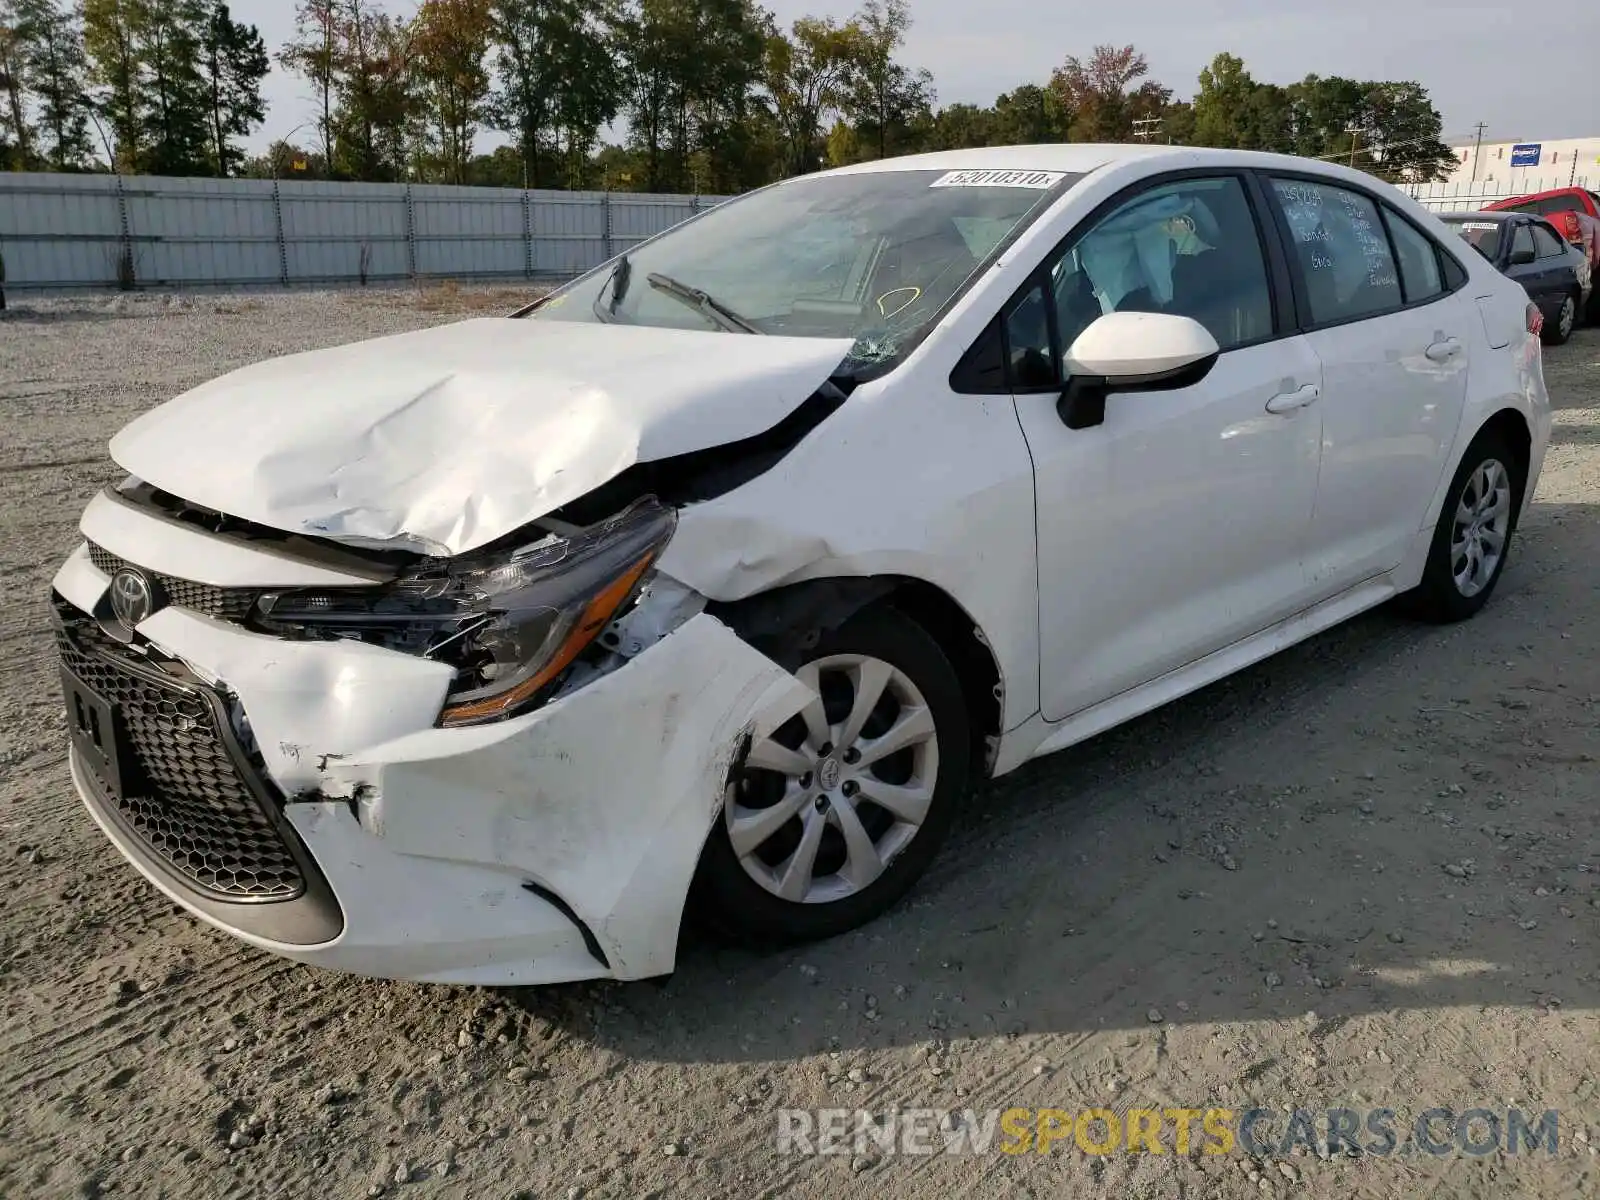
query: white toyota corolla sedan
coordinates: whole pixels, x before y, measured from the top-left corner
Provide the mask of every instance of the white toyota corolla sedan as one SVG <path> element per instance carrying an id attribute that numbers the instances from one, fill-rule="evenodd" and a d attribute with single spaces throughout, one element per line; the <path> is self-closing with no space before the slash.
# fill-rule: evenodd
<path id="1" fill-rule="evenodd" d="M 1066 144 L 985 149 L 871 163 L 791 180 L 716 206 L 513 314 L 272 359 L 195 388 L 126 426 L 109 447 L 127 479 L 92 499 L 53 589 L 76 789 L 108 838 L 156 887 L 200 917 L 256 946 L 312 964 L 389 978 L 505 984 L 669 973 L 686 912 L 757 943 L 827 937 L 893 905 L 929 864 L 972 783 L 1091 736 L 1397 596 L 1425 620 L 1470 618 L 1493 593 L 1541 468 L 1552 423 L 1528 296 L 1397 189 L 1337 165 L 1243 152 Z"/>

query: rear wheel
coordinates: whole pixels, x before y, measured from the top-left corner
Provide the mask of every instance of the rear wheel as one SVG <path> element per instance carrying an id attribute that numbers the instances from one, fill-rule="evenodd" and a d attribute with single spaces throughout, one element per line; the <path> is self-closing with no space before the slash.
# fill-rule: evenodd
<path id="1" fill-rule="evenodd" d="M 722 933 L 749 943 L 790 943 L 837 935 L 878 916 L 906 892 L 934 858 L 967 784 L 971 742 L 964 699 L 956 672 L 930 634 L 890 607 L 867 609 L 821 640 L 796 676 L 818 692 L 819 700 L 753 747 L 727 787 L 722 810 L 702 857 L 694 898 L 695 915 Z"/>
<path id="2" fill-rule="evenodd" d="M 1568 341 L 1576 325 L 1578 312 L 1578 293 L 1570 293 L 1562 299 L 1561 304 L 1554 318 L 1545 322 L 1543 329 L 1543 340 L 1546 345 L 1559 346 Z"/>
<path id="3" fill-rule="evenodd" d="M 1444 624 L 1473 617 L 1487 602 L 1499 580 L 1508 557 L 1524 486 L 1522 461 L 1501 433 L 1487 429 L 1471 444 L 1452 481 L 1434 533 L 1421 584 L 1404 598 L 1410 610 L 1421 618 Z"/>

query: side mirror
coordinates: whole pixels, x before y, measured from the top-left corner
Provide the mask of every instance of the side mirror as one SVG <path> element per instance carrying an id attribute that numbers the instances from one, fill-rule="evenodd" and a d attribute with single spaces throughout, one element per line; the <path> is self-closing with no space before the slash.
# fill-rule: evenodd
<path id="1" fill-rule="evenodd" d="M 1513 250 L 1510 256 L 1509 265 L 1514 266 L 1526 265 L 1535 261 L 1535 252 L 1531 249 L 1523 249 L 1521 250 Z"/>
<path id="2" fill-rule="evenodd" d="M 1206 328 L 1192 318 L 1165 313 L 1115 312 L 1100 316 L 1079 335 L 1066 352 L 1067 384 L 1057 407 L 1064 424 L 1073 429 L 1087 428 L 1103 422 L 1106 397 L 1113 392 L 1162 391 L 1189 387 L 1203 380 L 1218 360 L 1220 347 Z"/>

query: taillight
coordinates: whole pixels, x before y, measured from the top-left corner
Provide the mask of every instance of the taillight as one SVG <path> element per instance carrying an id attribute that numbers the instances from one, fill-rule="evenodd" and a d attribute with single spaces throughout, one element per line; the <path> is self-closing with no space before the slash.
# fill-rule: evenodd
<path id="1" fill-rule="evenodd" d="M 1580 235 L 1579 223 L 1575 213 L 1568 211 L 1561 214 L 1565 237 L 1570 241 L 1577 240 Z"/>
<path id="2" fill-rule="evenodd" d="M 1531 335 L 1537 336 L 1541 334 L 1544 319 L 1542 312 L 1536 304 L 1529 302 L 1526 307 L 1525 315 L 1527 332 Z"/>

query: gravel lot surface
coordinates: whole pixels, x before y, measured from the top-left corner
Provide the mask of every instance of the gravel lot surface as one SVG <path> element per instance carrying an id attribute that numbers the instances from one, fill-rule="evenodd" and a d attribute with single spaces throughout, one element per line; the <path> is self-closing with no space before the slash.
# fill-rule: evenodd
<path id="1" fill-rule="evenodd" d="M 44 596 L 88 496 L 114 475 L 106 440 L 136 413 L 216 374 L 264 357 L 511 307 L 512 294 L 390 292 L 21 302 L 0 319 L 0 576 L 9 597 L 0 624 L 0 1196 L 266 1197 L 1243 1196 L 1600 1195 L 1600 771 L 1600 621 L 1600 329 L 1545 355 L 1559 423 L 1539 494 L 1498 595 L 1477 621 L 1439 630 L 1377 612 L 1088 745 L 1036 763 L 977 795 L 931 876 L 894 914 L 851 936 L 793 953 L 755 957 L 692 940 L 666 983 L 505 991 L 390 985 L 299 968 L 245 948 L 176 911 L 114 854 L 71 794 Z M 774 1151 L 777 1107 L 940 1107 L 1390 1107 L 1408 1118 L 1432 1106 L 1562 1110 L 1559 1155 L 1292 1157 L 1280 1164 L 1196 1153 L 1089 1158 L 1066 1143 L 1049 1156 L 801 1157 Z"/>

